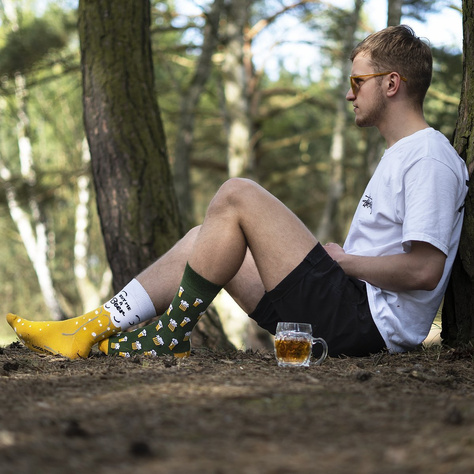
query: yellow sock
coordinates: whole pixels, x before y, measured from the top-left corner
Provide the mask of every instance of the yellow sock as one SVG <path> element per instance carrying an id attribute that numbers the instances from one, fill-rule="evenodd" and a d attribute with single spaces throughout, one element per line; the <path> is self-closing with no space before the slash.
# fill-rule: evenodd
<path id="1" fill-rule="evenodd" d="M 70 359 L 85 358 L 89 355 L 92 347 L 95 343 L 120 332 L 120 328 L 114 325 L 111 320 L 110 313 L 101 307 L 95 310 L 78 317 L 62 321 L 30 321 L 12 314 L 7 314 L 7 320 L 22 343 L 30 349 L 37 352 L 62 355 Z"/>
<path id="2" fill-rule="evenodd" d="M 130 283 L 125 286 L 118 294 L 102 306 L 81 316 L 62 321 L 31 321 L 17 316 L 11 313 L 7 315 L 7 320 L 16 333 L 18 338 L 30 349 L 37 352 L 62 355 L 71 359 L 88 357 L 93 345 L 115 334 L 156 316 L 156 312 L 153 303 L 145 290 L 137 280 L 133 279 Z"/>

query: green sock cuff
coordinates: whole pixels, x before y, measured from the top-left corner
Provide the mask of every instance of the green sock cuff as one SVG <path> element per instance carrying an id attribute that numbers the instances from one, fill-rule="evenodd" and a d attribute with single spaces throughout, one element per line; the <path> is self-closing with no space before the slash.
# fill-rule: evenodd
<path id="1" fill-rule="evenodd" d="M 182 279 L 182 283 L 188 285 L 193 288 L 193 290 L 201 292 L 205 297 L 212 300 L 219 292 L 222 288 L 222 286 L 216 284 L 206 279 L 193 270 L 191 266 L 187 263 Z"/>

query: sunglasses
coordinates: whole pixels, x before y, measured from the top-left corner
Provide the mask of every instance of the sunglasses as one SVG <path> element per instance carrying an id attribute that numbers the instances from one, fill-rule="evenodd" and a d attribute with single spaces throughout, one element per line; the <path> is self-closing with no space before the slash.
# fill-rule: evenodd
<path id="1" fill-rule="evenodd" d="M 387 75 L 392 73 L 394 71 L 386 71 L 388 72 L 384 72 L 368 74 L 349 76 L 351 85 L 352 92 L 356 96 L 366 79 L 373 77 L 382 76 Z M 405 81 L 406 83 L 407 79 L 406 78 L 400 75 L 401 80 Z"/>

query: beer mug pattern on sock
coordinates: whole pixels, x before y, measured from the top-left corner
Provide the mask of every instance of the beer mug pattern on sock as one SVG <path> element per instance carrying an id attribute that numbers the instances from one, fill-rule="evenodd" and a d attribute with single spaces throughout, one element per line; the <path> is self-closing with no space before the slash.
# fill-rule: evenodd
<path id="1" fill-rule="evenodd" d="M 188 301 L 186 288 L 181 286 L 177 294 L 178 300 L 176 305 L 176 298 L 170 305 L 165 313 L 158 322 L 155 321 L 144 327 L 125 333 L 120 333 L 106 341 L 108 346 L 105 351 L 103 346 L 99 348 L 109 355 L 115 354 L 119 356 L 128 358 L 136 354 L 142 354 L 151 357 L 169 354 L 180 358 L 189 356 L 191 347 L 190 340 L 192 330 L 204 313 L 201 309 L 206 307 L 204 298 L 197 295 L 192 290 Z"/>

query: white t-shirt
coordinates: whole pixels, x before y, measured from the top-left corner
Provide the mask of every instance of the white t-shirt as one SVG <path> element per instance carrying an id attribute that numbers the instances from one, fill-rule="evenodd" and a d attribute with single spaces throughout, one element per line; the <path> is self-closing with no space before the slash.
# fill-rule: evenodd
<path id="1" fill-rule="evenodd" d="M 434 291 L 421 290 L 398 292 L 384 290 L 367 283 L 368 300 L 373 318 L 390 352 L 402 352 L 412 349 L 422 343 L 428 334 L 444 295 L 459 242 L 463 216 L 463 205 L 467 190 L 468 173 L 464 161 L 458 156 L 444 135 L 429 127 L 400 140 L 385 152 L 366 189 L 355 213 L 344 247 L 346 253 L 365 256 L 381 256 L 398 254 L 410 251 L 412 241 L 428 242 L 443 252 L 447 257 L 443 277 Z"/>

